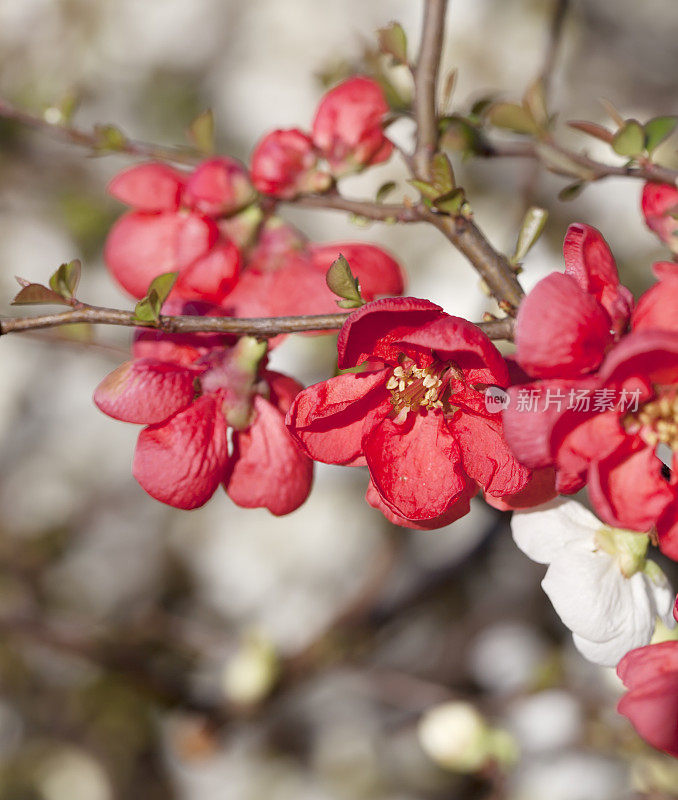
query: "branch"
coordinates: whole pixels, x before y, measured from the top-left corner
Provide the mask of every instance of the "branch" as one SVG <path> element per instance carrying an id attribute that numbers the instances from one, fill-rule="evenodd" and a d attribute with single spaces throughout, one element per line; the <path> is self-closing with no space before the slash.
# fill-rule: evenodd
<path id="1" fill-rule="evenodd" d="M 133 312 L 87 305 L 80 303 L 78 308 L 69 311 L 30 317 L 0 318 L 0 335 L 17 332 L 49 328 L 79 323 L 112 325 L 116 326 L 150 328 L 165 333 L 229 333 L 235 335 L 250 335 L 261 338 L 299 332 L 322 331 L 334 331 L 340 329 L 351 312 L 317 315 L 258 318 L 212 317 L 202 316 L 160 316 L 158 323 L 142 323 L 136 319 Z M 492 339 L 511 339 L 513 332 L 513 320 L 501 319 L 476 324 Z"/>
<path id="2" fill-rule="evenodd" d="M 157 160 L 188 164 L 195 164 L 201 159 L 189 148 L 169 147 L 132 140 L 125 136 L 118 146 L 107 148 L 96 128 L 91 132 L 67 125 L 47 121 L 44 117 L 36 115 L 17 109 L 0 98 L 0 118 L 11 120 L 48 134 L 55 138 L 96 151 L 109 153 L 116 152 Z"/>
<path id="3" fill-rule="evenodd" d="M 417 126 L 416 142 L 414 154 L 414 162 L 416 175 L 424 180 L 428 177 L 430 159 L 437 149 L 438 135 L 438 125 L 436 105 L 436 93 L 443 39 L 447 0 L 425 0 L 423 24 L 418 58 L 414 73 L 414 113 Z"/>
<path id="4" fill-rule="evenodd" d="M 421 215 L 416 207 L 404 204 L 387 204 L 374 202 L 353 200 L 344 197 L 335 190 L 321 195 L 307 195 L 288 201 L 299 207 L 318 209 L 325 209 L 345 211 L 371 220 L 378 221 L 415 222 L 421 221 Z"/>
<path id="5" fill-rule="evenodd" d="M 545 96 L 549 97 L 552 79 L 563 32 L 564 22 L 568 12 L 570 4 L 570 0 L 555 0 L 549 28 L 549 32 L 547 44 L 539 77 L 542 83 Z"/>

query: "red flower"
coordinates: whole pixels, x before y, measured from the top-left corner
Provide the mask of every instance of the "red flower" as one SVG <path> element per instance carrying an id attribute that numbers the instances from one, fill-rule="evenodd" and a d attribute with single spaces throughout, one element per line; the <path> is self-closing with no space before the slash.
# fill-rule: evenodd
<path id="1" fill-rule="evenodd" d="M 608 347 L 626 327 L 634 300 L 628 289 L 620 284 L 614 259 L 604 239 L 596 229 L 582 224 L 570 225 L 564 243 L 565 273 L 554 273 L 541 280 L 521 303 L 517 317 L 515 336 L 517 361 L 529 376 L 543 378 L 572 378 L 595 370 L 600 364 Z"/>
<path id="2" fill-rule="evenodd" d="M 121 216 L 110 232 L 105 247 L 104 255 L 108 268 L 119 283 L 135 297 L 143 297 L 151 281 L 160 274 L 176 271 L 180 274 L 173 290 L 173 297 L 199 298 L 218 303 L 235 284 L 240 267 L 239 249 L 219 230 L 217 218 L 235 213 L 255 198 L 245 170 L 237 161 L 225 158 L 215 158 L 204 162 L 190 176 L 162 164 L 143 164 L 124 171 L 114 178 L 109 186 L 110 194 L 135 209 Z"/>
<path id="3" fill-rule="evenodd" d="M 265 136 L 256 147 L 251 157 L 251 175 L 255 188 L 262 193 L 284 199 L 290 199 L 304 193 L 322 192 L 330 186 L 332 180 L 329 174 L 318 169 L 318 153 L 310 137 L 298 129 L 275 130 Z"/>
<path id="4" fill-rule="evenodd" d="M 364 299 L 370 301 L 379 296 L 401 294 L 404 289 L 404 277 L 402 268 L 390 254 L 378 247 L 363 243 L 312 244 L 307 242 L 290 226 L 274 218 L 265 227 L 261 233 L 258 245 L 252 250 L 247 266 L 242 273 L 238 284 L 224 302 L 235 316 L 251 317 L 333 313 L 337 311 L 336 297 L 326 285 L 326 271 L 341 253 L 346 257 L 355 276 L 359 279 Z"/>
<path id="5" fill-rule="evenodd" d="M 626 654 L 617 667 L 617 673 L 629 691 L 618 703 L 618 711 L 631 721 L 639 735 L 654 747 L 678 759 L 678 641 L 669 641 L 632 650 Z"/>
<path id="6" fill-rule="evenodd" d="M 484 390 L 489 385 L 506 386 L 508 375 L 504 359 L 479 328 L 462 319 L 448 315 L 428 301 L 409 298 L 377 300 L 350 315 L 338 339 L 338 365 L 342 370 L 366 363 L 366 371 L 344 374 L 302 391 L 291 404 L 286 422 L 310 457 L 330 464 L 367 465 L 372 479 L 367 501 L 383 510 L 391 520 L 413 527 L 441 527 L 468 512 L 469 500 L 480 488 L 496 498 L 520 492 L 528 482 L 530 472 L 516 462 L 503 438 L 501 417 L 486 410 Z"/>
<path id="7" fill-rule="evenodd" d="M 344 81 L 325 94 L 318 107 L 312 128 L 312 140 L 330 166 L 334 176 L 340 176 L 386 160 L 390 157 L 394 145 L 384 136 L 382 125 L 384 116 L 389 109 L 381 87 L 374 81 L 361 75 Z"/>
<path id="8" fill-rule="evenodd" d="M 302 453 L 285 428 L 284 417 L 295 394 L 302 388 L 293 379 L 262 367 L 266 346 L 247 336 L 234 342 L 225 336 L 210 334 L 171 336 L 146 331 L 139 334 L 133 348 L 135 359 L 120 366 L 104 379 L 95 392 L 94 401 L 103 412 L 119 420 L 147 425 L 139 436 L 133 464 L 133 476 L 152 497 L 177 508 L 190 509 L 204 505 L 221 483 L 233 501 L 243 507 L 266 507 L 275 515 L 290 513 L 305 501 L 311 486 L 312 462 Z M 223 315 L 223 309 L 213 308 L 206 313 Z"/>
<path id="9" fill-rule="evenodd" d="M 674 253 L 678 253 L 678 219 L 674 216 L 678 211 L 678 188 L 672 185 L 666 184 L 648 183 L 644 185 L 641 204 L 646 224 Z"/>

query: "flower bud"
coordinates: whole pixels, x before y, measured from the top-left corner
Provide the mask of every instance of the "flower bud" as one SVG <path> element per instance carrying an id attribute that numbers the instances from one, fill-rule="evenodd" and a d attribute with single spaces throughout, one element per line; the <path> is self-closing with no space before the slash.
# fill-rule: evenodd
<path id="1" fill-rule="evenodd" d="M 386 160 L 391 154 L 394 145 L 383 135 L 382 120 L 389 108 L 381 88 L 374 80 L 361 76 L 356 76 L 341 83 L 325 95 L 318 106 L 312 129 L 313 142 L 330 164 L 333 176 L 338 177 Z"/>
<path id="2" fill-rule="evenodd" d="M 255 194 L 246 170 L 239 162 L 231 158 L 220 157 L 207 160 L 200 164 L 191 175 L 186 184 L 184 199 L 185 204 L 212 217 L 227 216 L 235 213 L 254 201 Z"/>
<path id="3" fill-rule="evenodd" d="M 262 139 L 253 152 L 251 162 L 251 174 L 254 185 L 261 193 L 290 200 L 300 194 L 325 191 L 332 181 L 328 174 L 318 169 L 318 154 L 309 136 L 297 129 L 277 130 L 271 132 Z"/>

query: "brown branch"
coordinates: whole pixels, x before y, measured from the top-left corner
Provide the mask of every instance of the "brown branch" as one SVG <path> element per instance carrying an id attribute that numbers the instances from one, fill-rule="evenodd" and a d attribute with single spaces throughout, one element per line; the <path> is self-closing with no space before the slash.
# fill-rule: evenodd
<path id="1" fill-rule="evenodd" d="M 437 82 L 440 63 L 447 6 L 447 0 L 425 0 L 424 15 L 418 60 L 414 72 L 414 114 L 417 125 L 416 142 L 414 154 L 415 173 L 422 179 L 428 179 L 430 159 L 437 149 L 438 135 L 438 123 L 436 105 L 436 96 Z"/>
<path id="2" fill-rule="evenodd" d="M 88 131 L 64 124 L 48 122 L 44 117 L 32 114 L 14 107 L 0 98 L 0 118 L 11 120 L 48 134 L 55 138 L 99 152 L 106 154 L 116 152 L 157 160 L 188 164 L 195 164 L 201 159 L 190 148 L 174 147 L 169 147 L 133 140 L 125 136 L 119 147 L 107 148 L 96 130 Z"/>
<path id="3" fill-rule="evenodd" d="M 416 222 L 421 221 L 421 215 L 416 207 L 403 204 L 386 204 L 366 201 L 352 200 L 344 197 L 334 190 L 321 195 L 309 195 L 301 196 L 291 201 L 295 206 L 316 209 L 324 209 L 345 211 L 371 220 L 379 221 Z"/>
<path id="4" fill-rule="evenodd" d="M 77 323 L 104 324 L 117 326 L 151 328 L 166 333 L 198 333 L 205 332 L 247 335 L 264 338 L 282 334 L 316 331 L 335 331 L 342 327 L 351 312 L 342 312 L 333 314 L 261 318 L 210 317 L 204 316 L 161 316 L 158 323 L 143 323 L 136 320 L 133 312 L 81 304 L 78 308 L 68 311 L 30 317 L 0 318 L 0 335 L 11 333 L 50 328 Z M 512 338 L 512 320 L 501 320 L 476 323 L 491 339 Z"/>
<path id="5" fill-rule="evenodd" d="M 621 166 L 606 164 L 591 158 L 582 153 L 570 150 L 554 141 L 548 141 L 549 146 L 589 172 L 590 176 L 587 180 L 596 181 L 611 177 L 629 177 L 651 182 L 674 184 L 678 181 L 678 170 L 651 163 Z M 477 152 L 478 156 L 487 157 L 530 158 L 542 162 L 552 173 L 576 179 L 573 173 L 547 165 L 545 157 L 534 142 L 494 142 L 485 138 Z"/>

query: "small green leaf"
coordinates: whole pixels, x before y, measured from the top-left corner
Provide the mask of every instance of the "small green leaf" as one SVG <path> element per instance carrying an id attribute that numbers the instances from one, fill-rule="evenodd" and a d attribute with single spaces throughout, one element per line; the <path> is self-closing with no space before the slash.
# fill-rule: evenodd
<path id="1" fill-rule="evenodd" d="M 378 30 L 377 34 L 379 45 L 381 52 L 392 56 L 398 63 L 407 64 L 407 38 L 404 30 L 398 22 L 391 22 L 389 25 Z"/>
<path id="2" fill-rule="evenodd" d="M 511 259 L 511 263 L 516 264 L 522 261 L 538 239 L 542 233 L 548 217 L 548 213 L 545 209 L 534 206 L 528 209 L 523 219 L 517 239 L 515 251 Z"/>
<path id="3" fill-rule="evenodd" d="M 640 123 L 632 119 L 626 121 L 622 127 L 615 134 L 612 141 L 612 147 L 616 153 L 623 156 L 630 157 L 641 155 L 645 147 L 645 132 Z"/>
<path id="4" fill-rule="evenodd" d="M 470 154 L 478 153 L 482 146 L 481 137 L 478 128 L 468 120 L 462 117 L 456 116 L 452 116 L 441 119 L 441 127 L 440 146 L 445 149 Z"/>
<path id="5" fill-rule="evenodd" d="M 539 78 L 529 86 L 523 97 L 523 106 L 529 114 L 536 125 L 541 129 L 546 129 L 549 124 L 549 115 L 547 109 L 543 81 Z"/>
<path id="6" fill-rule="evenodd" d="M 127 144 L 127 138 L 123 132 L 116 126 L 110 124 L 94 125 L 95 144 L 95 148 L 100 151 L 109 151 L 118 152 L 124 150 Z"/>
<path id="7" fill-rule="evenodd" d="M 357 307 L 364 303 L 361 294 L 358 280 L 353 276 L 348 262 L 344 256 L 340 254 L 327 271 L 326 276 L 326 282 L 329 289 L 335 294 L 344 300 L 357 304 L 350 307 Z"/>
<path id="8" fill-rule="evenodd" d="M 440 212 L 454 216 L 459 214 L 465 199 L 464 191 L 460 186 L 436 199 L 433 204 Z"/>
<path id="9" fill-rule="evenodd" d="M 396 183 L 392 181 L 388 181 L 380 186 L 376 194 L 376 203 L 383 203 L 386 198 L 394 191 L 396 187 Z"/>
<path id="10" fill-rule="evenodd" d="M 587 184 L 583 181 L 579 181 L 568 185 L 559 192 L 558 197 L 561 201 L 570 201 L 579 196 Z"/>
<path id="11" fill-rule="evenodd" d="M 450 192 L 455 186 L 455 181 L 452 166 L 448 157 L 443 152 L 438 152 L 432 157 L 430 167 L 432 182 L 433 186 L 438 190 L 438 194 L 441 195 Z"/>
<path id="12" fill-rule="evenodd" d="M 53 291 L 65 298 L 69 299 L 73 297 L 77 288 L 80 279 L 81 271 L 81 262 L 77 259 L 70 262 L 61 264 L 57 270 L 52 275 L 49 280 L 49 285 Z"/>
<path id="13" fill-rule="evenodd" d="M 474 117 L 479 118 L 483 116 L 484 114 L 495 102 L 496 95 L 489 95 L 480 98 L 472 104 L 470 114 Z"/>
<path id="14" fill-rule="evenodd" d="M 38 284 L 26 282 L 21 279 L 17 279 L 21 283 L 23 287 L 11 302 L 11 305 L 62 304 L 69 305 L 68 301 L 62 296 L 48 287 Z"/>
<path id="15" fill-rule="evenodd" d="M 418 190 L 424 199 L 427 200 L 432 201 L 438 198 L 441 194 L 440 190 L 435 186 L 427 182 L 416 179 L 412 179 L 407 182 Z"/>
<path id="16" fill-rule="evenodd" d="M 496 103 L 489 108 L 488 113 L 488 118 L 491 124 L 497 127 L 510 130 L 516 133 L 533 135 L 539 132 L 539 128 L 532 116 L 530 112 L 523 107 L 516 104 L 508 103 Z"/>
<path id="17" fill-rule="evenodd" d="M 158 323 L 162 307 L 170 292 L 178 276 L 178 272 L 171 272 L 162 274 L 156 277 L 149 286 L 147 295 L 136 304 L 134 314 L 136 320 L 145 323 Z"/>
<path id="18" fill-rule="evenodd" d="M 213 154 L 215 150 L 215 125 L 212 109 L 206 109 L 193 120 L 188 129 L 187 134 L 188 138 L 198 151 L 204 155 L 208 156 Z"/>
<path id="19" fill-rule="evenodd" d="M 586 121 L 577 121 L 579 120 L 567 122 L 568 126 L 573 128 L 605 142 L 611 144 L 614 137 L 613 133 L 603 126 L 598 124 Z"/>
<path id="20" fill-rule="evenodd" d="M 361 300 L 359 301 L 343 299 L 336 301 L 337 306 L 346 309 L 353 309 L 362 307 L 364 305 L 364 301 Z"/>
<path id="21" fill-rule="evenodd" d="M 644 127 L 645 135 L 645 148 L 650 154 L 666 139 L 672 134 L 678 125 L 678 117 L 674 116 L 664 116 L 660 117 L 656 117 L 647 122 Z"/>

